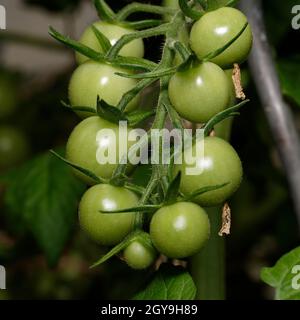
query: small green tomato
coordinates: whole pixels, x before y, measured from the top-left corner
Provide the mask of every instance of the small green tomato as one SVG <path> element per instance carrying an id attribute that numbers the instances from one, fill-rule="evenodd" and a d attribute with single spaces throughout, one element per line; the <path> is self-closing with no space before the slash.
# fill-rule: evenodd
<path id="1" fill-rule="evenodd" d="M 105 184 L 93 186 L 84 194 L 79 206 L 79 219 L 81 227 L 91 239 L 103 246 L 112 246 L 117 244 L 123 240 L 125 236 L 129 234 L 133 230 L 134 224 L 135 213 L 103 213 L 100 211 L 109 211 L 125 209 L 131 207 L 136 207 L 138 204 L 138 197 L 132 192 L 122 187 L 116 187 Z"/>
<path id="2" fill-rule="evenodd" d="M 177 112 L 184 118 L 192 122 L 200 123 L 204 123 L 211 119 L 211 117 L 224 110 L 228 105 L 230 97 L 230 89 L 228 80 L 223 70 L 215 64 L 210 62 L 203 62 L 185 71 L 176 73 L 171 79 L 169 85 L 169 96 L 172 103 Z"/>
<path id="3" fill-rule="evenodd" d="M 190 36 L 190 44 L 192 49 L 196 54 L 200 60 L 210 53 L 215 51 L 225 45 L 239 33 L 247 21 L 246 16 L 240 11 L 234 8 L 224 7 L 213 11 L 209 12 L 204 15 L 193 25 Z M 241 63 L 246 60 L 252 46 L 252 34 L 250 26 L 248 25 L 241 36 L 230 46 L 222 53 L 210 60 L 223 68 L 231 68 L 234 63 Z"/>
<path id="4" fill-rule="evenodd" d="M 108 104 L 115 106 L 118 104 L 124 94 L 135 87 L 137 83 L 137 79 L 131 79 L 122 77 L 115 74 L 117 72 L 128 73 L 128 71 L 105 64 L 93 61 L 87 61 L 79 66 L 74 72 L 69 83 L 69 98 L 72 106 L 81 107 L 91 107 L 96 109 L 97 103 L 97 95 L 101 99 L 105 100 Z M 126 111 L 134 110 L 138 105 L 139 98 L 135 97 L 127 106 Z M 85 118 L 92 115 L 84 112 L 77 112 L 80 117 Z"/>
<path id="5" fill-rule="evenodd" d="M 200 195 L 193 201 L 202 206 L 215 206 L 223 204 L 226 200 L 232 196 L 239 186 L 241 182 L 243 173 L 241 161 L 238 155 L 231 145 L 222 139 L 215 137 L 206 137 L 204 140 L 204 157 L 201 159 L 197 159 L 193 156 L 196 154 L 196 148 L 200 147 L 200 144 L 194 144 L 192 148 L 193 154 L 187 151 L 185 157 L 183 157 L 183 164 L 176 164 L 174 167 L 174 176 L 181 170 L 181 180 L 180 189 L 182 193 L 188 195 L 204 187 L 210 186 L 221 185 L 227 183 L 229 183 L 223 187 Z M 199 169 L 199 174 L 189 175 L 186 169 L 191 167 Z"/>
<path id="6" fill-rule="evenodd" d="M 103 35 L 107 37 L 112 46 L 124 35 L 129 34 L 135 32 L 135 30 L 130 29 L 110 23 L 102 21 L 98 21 L 94 23 L 93 22 L 93 26 L 100 31 Z M 130 56 L 140 58 L 142 58 L 144 54 L 144 45 L 142 39 L 137 39 L 132 41 L 126 45 L 122 48 L 119 54 L 122 56 Z M 103 52 L 102 48 L 91 26 L 89 26 L 83 33 L 79 41 L 81 43 L 93 49 L 98 52 Z M 76 59 L 79 65 L 86 62 L 89 58 L 81 54 L 77 53 L 76 55 Z"/>
<path id="7" fill-rule="evenodd" d="M 150 226 L 150 234 L 152 242 L 158 251 L 170 258 L 183 258 L 191 256 L 197 253 L 203 246 L 208 239 L 210 234 L 210 225 L 208 217 L 205 211 L 196 204 L 188 202 L 179 202 L 174 204 L 162 207 L 153 215 Z"/>
<path id="8" fill-rule="evenodd" d="M 139 270 L 145 269 L 151 266 L 155 261 L 157 254 L 157 253 L 154 247 L 152 246 L 151 241 L 149 235 L 145 233 L 145 234 L 149 239 L 150 240 L 146 243 L 137 239 L 130 243 L 126 248 L 123 253 L 124 258 L 126 262 L 130 267 L 134 269 Z"/>

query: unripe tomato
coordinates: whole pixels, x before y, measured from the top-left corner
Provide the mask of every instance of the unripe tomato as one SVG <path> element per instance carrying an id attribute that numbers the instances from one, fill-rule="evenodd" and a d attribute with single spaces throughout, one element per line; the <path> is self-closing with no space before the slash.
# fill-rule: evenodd
<path id="1" fill-rule="evenodd" d="M 210 233 L 210 225 L 208 217 L 205 211 L 196 204 L 188 202 L 179 202 L 174 204 L 162 207 L 155 213 L 151 221 L 150 228 L 150 235 L 153 243 L 157 250 L 168 257 L 173 258 L 181 258 L 188 257 L 197 253 L 203 246 L 209 237 Z"/>
<path id="2" fill-rule="evenodd" d="M 126 248 L 123 253 L 125 261 L 130 267 L 134 269 L 139 270 L 145 269 L 151 266 L 155 261 L 157 254 L 155 248 L 151 245 L 151 241 L 149 235 L 146 236 L 149 237 L 149 245 L 147 242 L 147 246 L 144 242 L 138 240 L 138 239 L 130 243 Z"/>
<path id="3" fill-rule="evenodd" d="M 9 168 L 20 163 L 25 159 L 29 152 L 29 144 L 24 134 L 24 133 L 13 127 L 9 126 L 1 126 L 0 129 L 0 170 Z"/>
<path id="4" fill-rule="evenodd" d="M 72 132 L 68 140 L 66 148 L 66 158 L 70 161 L 78 165 L 91 171 L 101 178 L 107 179 L 111 178 L 112 174 L 117 166 L 119 162 L 119 126 L 109 122 L 97 116 L 93 116 L 84 120 L 77 125 Z M 99 163 L 101 155 L 106 155 L 110 150 L 116 150 L 116 164 L 110 163 L 103 164 Z M 94 184 L 95 182 L 75 169 L 76 174 L 80 179 L 89 184 Z M 134 142 L 128 141 L 127 151 L 130 147 Z M 102 129 L 110 130 L 107 135 Z M 103 131 L 103 135 L 99 133 Z"/>
<path id="5" fill-rule="evenodd" d="M 241 162 L 238 155 L 231 145 L 222 139 L 215 137 L 206 137 L 204 140 L 204 155 L 203 159 L 189 158 L 193 156 L 193 155 L 186 153 L 186 160 L 183 156 L 183 164 L 175 164 L 174 169 L 175 175 L 179 171 L 181 171 L 181 182 L 180 189 L 184 194 L 188 195 L 201 188 L 209 186 L 221 185 L 225 183 L 229 183 L 227 185 L 219 189 L 205 193 L 192 200 L 202 206 L 216 206 L 225 202 L 237 189 L 241 183 L 243 171 Z M 185 168 L 195 167 L 197 163 L 198 168 L 203 170 L 197 175 L 188 175 Z M 196 149 L 200 144 L 195 144 L 192 146 L 194 155 L 196 154 Z"/>
<path id="6" fill-rule="evenodd" d="M 122 187 L 116 187 L 105 184 L 92 186 L 85 194 L 84 194 L 79 206 L 79 221 L 81 227 L 92 240 L 103 246 L 112 246 L 117 244 L 123 240 L 123 238 L 133 230 L 134 224 L 135 213 L 103 213 L 100 211 L 108 211 L 119 210 L 131 207 L 134 207 L 138 205 L 138 197 L 132 192 Z"/>
<path id="7" fill-rule="evenodd" d="M 91 107 L 96 109 L 97 103 L 97 96 L 104 100 L 109 104 L 116 106 L 124 94 L 135 87 L 137 83 L 137 79 L 128 79 L 114 74 L 118 72 L 128 73 L 128 71 L 105 64 L 92 61 L 87 61 L 79 66 L 74 72 L 71 78 L 69 86 L 69 98 L 72 106 Z M 127 106 L 126 111 L 130 111 L 134 109 L 138 106 L 138 97 L 135 97 Z M 78 115 L 84 118 L 92 115 L 82 112 L 78 112 Z"/>
<path id="8" fill-rule="evenodd" d="M 135 32 L 135 30 L 130 29 L 110 23 L 102 21 L 98 21 L 94 23 L 93 22 L 93 26 L 106 36 L 113 46 L 123 35 L 128 34 Z M 144 45 L 142 39 L 137 39 L 132 41 L 126 45 L 122 48 L 119 54 L 122 56 L 129 56 L 141 58 L 144 56 Z M 80 38 L 79 42 L 93 49 L 98 52 L 103 52 L 102 48 L 90 25 L 84 32 Z M 82 54 L 76 53 L 76 61 L 80 64 L 90 59 Z"/>
<path id="9" fill-rule="evenodd" d="M 229 82 L 223 70 L 215 64 L 210 62 L 203 62 L 183 72 L 178 72 L 170 79 L 169 88 L 169 95 L 171 102 L 178 113 L 184 118 L 190 121 L 198 123 L 205 123 L 216 114 L 224 110 L 228 106 L 230 94 Z"/>
<path id="10" fill-rule="evenodd" d="M 247 21 L 246 16 L 240 11 L 234 8 L 224 7 L 207 13 L 203 16 L 193 25 L 190 36 L 190 44 L 193 51 L 195 52 L 199 59 L 203 59 L 208 54 L 217 50 L 225 45 L 239 33 Z M 252 43 L 252 33 L 249 24 L 241 36 L 228 48 L 221 54 L 211 60 L 213 62 L 224 68 L 228 68 L 232 67 L 234 63 L 242 63 L 247 57 L 251 49 Z"/>
<path id="11" fill-rule="evenodd" d="M 7 117 L 13 114 L 16 108 L 17 104 L 17 92 L 15 84 L 12 79 L 3 74 L 0 74 L 0 119 Z"/>

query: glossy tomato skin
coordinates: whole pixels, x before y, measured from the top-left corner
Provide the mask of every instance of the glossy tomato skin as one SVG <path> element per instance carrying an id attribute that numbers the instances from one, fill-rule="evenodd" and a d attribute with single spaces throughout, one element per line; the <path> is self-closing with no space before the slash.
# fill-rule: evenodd
<path id="1" fill-rule="evenodd" d="M 106 36 L 113 46 L 123 35 L 128 34 L 135 32 L 135 30 L 130 29 L 110 23 L 102 21 L 98 21 L 94 23 L 93 22 L 93 26 Z M 144 57 L 144 45 L 142 39 L 136 39 L 123 47 L 119 54 L 122 56 L 130 56 L 140 58 Z M 95 51 L 103 53 L 102 47 L 100 45 L 98 40 L 93 31 L 90 25 L 83 33 L 79 41 L 81 43 L 95 50 Z M 85 62 L 90 59 L 89 58 L 81 54 L 77 53 L 76 55 L 76 59 L 79 65 Z"/>
<path id="2" fill-rule="evenodd" d="M 210 62 L 203 62 L 205 63 L 200 63 L 185 71 L 176 73 L 170 80 L 169 87 L 169 96 L 172 104 L 180 116 L 192 122 L 201 123 L 205 123 L 216 114 L 224 110 L 228 105 L 230 97 L 230 89 L 228 80 L 223 70 L 218 66 Z"/>
<path id="3" fill-rule="evenodd" d="M 22 162 L 26 158 L 29 153 L 30 147 L 27 139 L 23 132 L 14 127 L 8 126 L 1 126 L 0 129 L 0 170 L 7 169 L 16 165 Z"/>
<path id="4" fill-rule="evenodd" d="M 125 236 L 133 230 L 135 213 L 108 213 L 104 214 L 100 211 L 109 211 L 122 209 L 138 206 L 138 197 L 132 192 L 122 187 L 117 187 L 105 184 L 100 184 L 92 187 L 84 194 L 79 206 L 79 218 L 80 226 L 91 239 L 101 245 L 106 246 L 112 246 L 117 244 L 122 241 Z"/>
<path id="5" fill-rule="evenodd" d="M 128 79 L 114 74 L 117 72 L 128 73 L 128 71 L 105 64 L 93 61 L 87 61 L 79 66 L 74 72 L 69 83 L 69 98 L 72 106 L 89 107 L 96 109 L 97 101 L 97 96 L 104 100 L 109 104 L 115 106 L 118 104 L 124 94 L 135 87 L 137 83 L 137 79 Z M 135 97 L 127 106 L 126 111 L 134 110 L 138 105 L 139 98 Z M 77 112 L 80 117 L 85 118 L 92 115 L 91 114 L 82 112 Z"/>
<path id="6" fill-rule="evenodd" d="M 99 177 L 106 179 L 110 179 L 119 162 L 119 126 L 103 119 L 97 116 L 93 116 L 81 121 L 73 130 L 68 140 L 66 148 L 66 158 L 70 161 L 93 172 Z M 109 151 L 108 147 L 116 150 L 116 164 L 110 163 L 102 164 L 98 161 L 101 156 L 99 155 L 107 154 L 105 150 Z M 92 179 L 87 177 L 75 169 L 75 172 L 78 177 L 85 182 L 90 185 L 95 183 Z M 127 151 L 134 142 L 128 141 Z M 104 132 L 104 135 L 99 133 Z"/>
<path id="7" fill-rule="evenodd" d="M 156 212 L 152 218 L 150 226 L 150 235 L 154 245 L 158 251 L 170 258 L 183 258 L 191 256 L 199 252 L 209 237 L 210 233 L 210 224 L 209 219 L 205 211 L 201 207 L 194 203 L 188 202 L 179 202 L 174 204 L 162 207 Z"/>
<path id="8" fill-rule="evenodd" d="M 193 25 L 190 36 L 190 44 L 193 51 L 195 52 L 199 59 L 203 59 L 208 54 L 222 47 L 239 33 L 247 21 L 246 16 L 240 11 L 234 8 L 224 7 L 214 11 L 208 12 Z M 252 46 L 252 32 L 249 24 L 241 36 L 228 48 L 221 54 L 210 60 L 223 68 L 231 68 L 234 63 L 241 63 L 246 60 L 247 56 L 248 56 Z"/>
<path id="9" fill-rule="evenodd" d="M 227 183 L 227 185 L 219 189 L 205 193 L 199 196 L 193 201 L 204 207 L 216 206 L 224 203 L 238 188 L 241 182 L 243 173 L 241 161 L 238 155 L 231 145 L 221 138 L 215 137 L 206 137 L 204 140 L 204 155 L 203 159 L 184 159 L 183 164 L 176 164 L 174 167 L 174 175 L 181 171 L 181 182 L 180 189 L 184 194 L 188 195 L 201 188 L 209 186 L 221 185 Z M 188 175 L 186 169 L 192 166 L 193 168 L 196 164 L 196 160 L 200 170 L 198 175 Z M 194 143 L 193 148 L 193 153 L 199 145 L 195 144 Z M 187 165 L 187 163 L 191 163 L 191 165 Z"/>
<path id="10" fill-rule="evenodd" d="M 127 248 L 123 251 L 124 258 L 127 264 L 132 268 L 136 270 L 142 270 L 147 268 L 151 266 L 155 261 L 157 254 L 157 253 L 154 247 L 150 244 L 145 245 L 145 244 L 137 239 L 129 244 Z"/>

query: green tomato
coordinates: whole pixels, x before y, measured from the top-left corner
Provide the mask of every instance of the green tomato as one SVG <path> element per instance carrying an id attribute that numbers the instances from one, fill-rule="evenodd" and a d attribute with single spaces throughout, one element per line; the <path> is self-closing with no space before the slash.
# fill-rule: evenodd
<path id="1" fill-rule="evenodd" d="M 153 243 L 157 250 L 168 257 L 173 258 L 184 258 L 195 254 L 200 251 L 200 250 L 208 239 L 210 234 L 210 226 L 209 219 L 205 211 L 196 204 L 188 202 L 179 202 L 174 204 L 163 207 L 156 212 L 151 220 L 150 229 L 150 235 Z"/>
<path id="2" fill-rule="evenodd" d="M 16 109 L 17 103 L 17 93 L 16 86 L 13 80 L 4 75 L 0 75 L 0 119 L 5 118 L 13 114 Z"/>
<path id="3" fill-rule="evenodd" d="M 72 132 L 68 140 L 66 148 L 66 158 L 70 161 L 78 165 L 91 171 L 99 177 L 105 179 L 110 179 L 119 162 L 119 147 L 120 149 L 119 136 L 123 135 L 118 125 L 109 122 L 97 116 L 93 117 L 90 117 L 84 120 L 77 125 Z M 76 175 L 87 184 L 92 184 L 96 183 L 92 179 L 81 173 L 75 169 Z M 116 156 L 112 158 L 116 163 L 101 163 L 101 159 L 105 156 L 108 161 L 109 153 L 112 154 L 114 149 L 116 152 Z M 135 142 L 127 140 L 127 151 Z M 102 129 L 109 130 L 107 133 Z M 127 134 L 130 129 L 127 127 Z"/>
<path id="4" fill-rule="evenodd" d="M 207 13 L 203 16 L 193 25 L 190 36 L 190 44 L 193 51 L 195 52 L 199 59 L 203 59 L 208 54 L 222 47 L 239 33 L 247 21 L 246 17 L 243 13 L 236 9 L 228 7 L 224 7 Z M 228 48 L 221 54 L 210 60 L 213 62 L 224 68 L 228 68 L 232 67 L 234 63 L 241 63 L 246 60 L 252 46 L 252 33 L 249 24 L 241 36 Z"/>
<path id="5" fill-rule="evenodd" d="M 134 225 L 135 213 L 103 213 L 100 211 L 108 211 L 119 210 L 137 206 L 138 204 L 138 197 L 133 192 L 121 187 L 117 187 L 105 184 L 92 186 L 85 194 L 84 194 L 79 206 L 79 221 L 81 227 L 92 240 L 103 246 L 112 246 L 117 244 L 123 240 L 133 229 Z"/>
<path id="6" fill-rule="evenodd" d="M 6 169 L 14 166 L 22 162 L 27 156 L 29 152 L 29 144 L 24 134 L 24 133 L 13 127 L 7 126 L 1 126 L 0 129 L 0 170 Z"/>
<path id="7" fill-rule="evenodd" d="M 134 269 L 139 270 L 145 269 L 151 266 L 155 261 L 157 254 L 156 249 L 152 246 L 151 242 L 150 237 L 147 233 L 143 234 L 150 240 L 145 243 L 145 242 L 138 240 L 140 239 L 135 240 L 129 244 L 126 248 L 123 253 L 124 258 L 126 262 L 130 267 Z"/>
<path id="8" fill-rule="evenodd" d="M 205 123 L 212 117 L 225 109 L 228 105 L 230 97 L 230 90 L 228 80 L 223 70 L 215 64 L 210 62 L 203 62 L 183 72 L 178 72 L 170 79 L 169 88 L 169 95 L 171 102 L 178 113 L 184 118 L 190 121 L 198 123 Z"/>
<path id="9" fill-rule="evenodd" d="M 94 23 L 93 22 L 93 26 L 106 36 L 113 46 L 123 35 L 129 34 L 135 32 L 135 30 L 130 29 L 122 27 L 117 25 L 102 21 L 98 21 Z M 122 56 L 129 56 L 141 58 L 144 56 L 144 45 L 142 39 L 137 39 L 124 46 L 121 50 L 119 54 Z M 93 31 L 90 25 L 84 32 L 80 38 L 79 42 L 95 50 L 95 51 L 103 53 L 102 48 L 98 40 Z M 90 59 L 82 54 L 76 53 L 76 59 L 79 64 L 85 62 Z"/>
<path id="10" fill-rule="evenodd" d="M 180 189 L 182 193 L 188 195 L 201 188 L 209 186 L 221 185 L 227 183 L 229 183 L 221 188 L 216 190 L 207 192 L 199 196 L 193 201 L 202 206 L 216 206 L 224 203 L 238 188 L 241 182 L 243 173 L 241 161 L 238 155 L 231 145 L 222 139 L 215 137 L 206 137 L 204 140 L 204 156 L 201 160 L 193 158 L 191 153 L 186 152 L 185 157 L 183 157 L 183 164 L 176 164 L 174 167 L 174 176 L 181 170 L 181 182 Z M 197 167 L 203 171 L 197 175 L 188 175 L 185 169 L 192 167 Z M 192 148 L 193 153 L 196 154 L 196 148 L 201 146 L 198 144 L 194 144 Z"/>
<path id="11" fill-rule="evenodd" d="M 88 61 L 79 66 L 74 72 L 71 78 L 69 86 L 69 98 L 72 106 L 89 107 L 96 109 L 97 101 L 97 96 L 104 100 L 109 104 L 115 106 L 118 104 L 124 94 L 135 87 L 137 83 L 137 79 L 131 79 L 122 77 L 115 74 L 117 72 L 127 73 L 129 71 L 93 61 Z M 138 97 L 135 97 L 127 106 L 126 111 L 130 111 L 134 109 L 138 106 Z M 78 112 L 78 115 L 85 118 L 92 114 L 82 112 Z"/>

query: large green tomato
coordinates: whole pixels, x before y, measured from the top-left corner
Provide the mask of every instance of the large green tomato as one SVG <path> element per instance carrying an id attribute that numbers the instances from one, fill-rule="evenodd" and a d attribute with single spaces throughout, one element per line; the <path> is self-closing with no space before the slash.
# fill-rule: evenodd
<path id="1" fill-rule="evenodd" d="M 91 239 L 100 244 L 106 246 L 112 246 L 117 244 L 122 241 L 124 237 L 132 231 L 134 226 L 135 213 L 103 213 L 100 211 L 108 211 L 119 210 L 138 206 L 138 197 L 132 192 L 122 187 L 117 187 L 105 184 L 93 186 L 84 194 L 79 206 L 79 221 L 81 227 Z"/>
<path id="2" fill-rule="evenodd" d="M 149 239 L 149 243 L 148 245 L 148 240 L 146 244 L 139 240 L 140 239 L 135 240 L 129 244 L 126 248 L 123 253 L 124 258 L 126 262 L 130 267 L 134 269 L 139 270 L 145 269 L 151 266 L 155 261 L 157 254 L 156 250 L 155 249 L 152 245 L 151 243 L 150 236 L 146 234 Z"/>
<path id="3" fill-rule="evenodd" d="M 202 206 L 216 206 L 224 203 L 237 189 L 241 183 L 243 171 L 241 162 L 238 155 L 231 145 L 222 139 L 215 137 L 206 137 L 204 140 L 204 157 L 201 159 L 196 159 L 192 157 L 196 154 L 196 149 L 201 146 L 197 143 L 193 145 L 193 154 L 186 152 L 183 158 L 183 164 L 177 164 L 173 167 L 176 175 L 181 170 L 181 182 L 180 189 L 184 194 L 188 195 L 201 188 L 209 186 L 221 185 L 227 183 L 229 183 L 221 188 L 216 190 L 207 192 L 197 197 L 194 201 Z M 199 169 L 200 174 L 188 175 L 186 169 L 191 167 Z"/>
<path id="4" fill-rule="evenodd" d="M 93 26 L 106 36 L 109 40 L 112 46 L 124 35 L 129 34 L 135 32 L 135 30 L 130 29 L 103 21 L 98 21 L 94 23 L 93 22 Z M 130 56 L 135 57 L 142 58 L 144 54 L 144 45 L 142 39 L 137 39 L 124 46 L 121 50 L 119 54 L 123 56 Z M 90 25 L 84 32 L 81 37 L 79 41 L 83 44 L 93 49 L 98 52 L 103 52 L 102 48 L 98 40 L 93 31 Z M 82 54 L 76 53 L 76 61 L 80 64 L 90 59 Z"/>
<path id="5" fill-rule="evenodd" d="M 181 258 L 188 257 L 197 253 L 203 246 L 209 237 L 210 233 L 210 225 L 208 217 L 205 211 L 196 204 L 188 202 L 179 202 L 168 206 L 164 206 L 155 213 L 151 221 L 150 228 L 150 235 L 153 243 L 159 252 L 171 258 Z"/>
<path id="6" fill-rule="evenodd" d="M 7 126 L 1 126 L 0 129 L 0 170 L 9 168 L 20 163 L 25 159 L 29 152 L 29 144 L 24 134 L 24 133 L 13 127 Z"/>
<path id="7" fill-rule="evenodd" d="M 69 86 L 69 98 L 72 106 L 88 107 L 92 107 L 96 109 L 97 101 L 97 96 L 104 100 L 109 104 L 115 106 L 117 105 L 124 94 L 135 87 L 137 83 L 137 79 L 128 79 L 114 74 L 118 72 L 128 73 L 128 71 L 105 64 L 92 61 L 87 61 L 79 66 L 74 72 L 71 78 Z M 130 111 L 134 109 L 138 106 L 138 97 L 136 97 L 127 106 L 126 111 Z M 82 112 L 78 112 L 79 115 L 84 118 L 92 115 Z"/>
<path id="8" fill-rule="evenodd" d="M 190 121 L 198 123 L 204 123 L 211 119 L 211 117 L 224 110 L 228 105 L 230 97 L 230 90 L 228 80 L 223 70 L 215 64 L 210 62 L 203 62 L 185 71 L 176 73 L 171 79 L 169 85 L 169 95 L 171 102 L 178 113 L 184 118 Z"/>
<path id="9" fill-rule="evenodd" d="M 236 9 L 228 7 L 224 7 L 207 13 L 202 17 L 193 25 L 190 36 L 190 44 L 193 51 L 195 52 L 199 59 L 203 59 L 208 54 L 222 47 L 237 35 L 241 30 L 247 21 L 246 17 L 243 13 Z M 228 68 L 232 67 L 234 63 L 242 63 L 247 57 L 251 49 L 252 43 L 252 33 L 249 24 L 241 36 L 228 48 L 221 54 L 211 60 L 213 62 L 224 68 Z"/>
<path id="10" fill-rule="evenodd" d="M 66 158 L 70 161 L 78 165 L 91 171 L 101 178 L 107 179 L 111 178 L 112 174 L 119 163 L 119 131 L 120 129 L 118 125 L 109 122 L 97 116 L 93 116 L 86 119 L 81 122 L 75 127 L 68 140 L 66 148 Z M 116 152 L 115 163 L 101 163 L 101 159 L 108 158 L 110 154 L 113 155 L 114 149 Z M 75 171 L 80 179 L 89 184 L 94 184 L 94 181 L 76 170 Z M 127 140 L 128 142 L 127 151 L 134 143 Z M 125 134 L 125 128 L 123 128 Z M 123 144 L 124 149 L 126 150 Z M 128 133 L 129 128 L 127 130 Z"/>
<path id="11" fill-rule="evenodd" d="M 16 86 L 13 80 L 6 76 L 7 75 L 0 74 L 0 119 L 9 116 L 13 114 L 16 108 L 17 104 L 17 93 Z"/>

